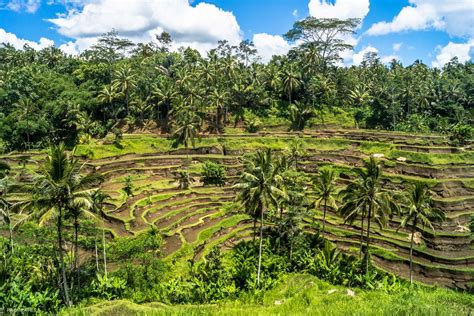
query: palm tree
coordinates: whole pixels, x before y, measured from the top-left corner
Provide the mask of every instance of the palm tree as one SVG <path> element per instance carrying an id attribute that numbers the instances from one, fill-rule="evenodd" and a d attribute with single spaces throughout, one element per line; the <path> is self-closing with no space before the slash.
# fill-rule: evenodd
<path id="1" fill-rule="evenodd" d="M 179 184 L 179 188 L 182 190 L 186 190 L 189 189 L 190 186 L 193 181 L 188 171 L 186 170 L 181 170 L 176 172 L 176 177 L 175 177 Z"/>
<path id="2" fill-rule="evenodd" d="M 412 185 L 409 191 L 404 196 L 402 210 L 402 221 L 400 226 L 404 228 L 407 224 L 411 226 L 410 251 L 410 283 L 414 282 L 413 281 L 412 273 L 413 269 L 412 263 L 414 235 L 419 222 L 423 225 L 423 228 L 428 225 L 434 232 L 433 221 L 441 221 L 445 219 L 445 214 L 441 209 L 433 208 L 432 204 L 431 195 L 429 187 L 423 183 L 417 183 Z"/>
<path id="3" fill-rule="evenodd" d="M 29 149 L 30 147 L 30 124 L 31 114 L 33 110 L 34 106 L 33 102 L 30 99 L 26 98 L 21 98 L 15 105 L 18 114 L 20 119 L 25 118 L 26 122 L 26 128 L 27 144 L 26 148 Z"/>
<path id="4" fill-rule="evenodd" d="M 118 89 L 125 95 L 126 107 L 126 114 L 129 115 L 129 102 L 131 90 L 135 88 L 137 83 L 135 77 L 135 75 L 130 67 L 123 67 L 115 72 L 116 78 L 113 82 L 114 86 Z"/>
<path id="5" fill-rule="evenodd" d="M 113 85 L 106 85 L 99 93 L 97 97 L 98 101 L 104 104 L 108 105 L 110 110 L 113 111 L 113 103 L 116 98 L 117 98 L 117 94 L 115 90 Z M 103 114 L 103 122 L 107 121 L 106 120 L 106 113 L 105 109 L 102 110 Z M 115 120 L 117 120 L 117 112 L 113 112 L 115 113 Z"/>
<path id="6" fill-rule="evenodd" d="M 286 193 L 280 189 L 282 181 L 278 160 L 273 157 L 273 153 L 270 148 L 265 151 L 259 151 L 253 156 L 245 162 L 244 170 L 234 188 L 238 190 L 237 200 L 242 204 L 248 213 L 253 213 L 254 217 L 254 229 L 256 221 L 255 220 L 259 212 L 260 218 L 260 236 L 257 283 L 260 284 L 261 262 L 263 239 L 263 225 L 265 212 L 271 205 L 276 206 L 278 203 L 278 198 L 287 198 Z"/>
<path id="7" fill-rule="evenodd" d="M 294 164 L 295 169 L 298 171 L 298 164 L 299 160 L 305 156 L 306 152 L 305 143 L 298 137 L 299 138 L 294 138 L 290 144 L 290 145 L 287 150 L 287 154 L 289 162 L 292 166 Z"/>
<path id="8" fill-rule="evenodd" d="M 301 85 L 302 84 L 300 76 L 300 74 L 295 71 L 292 65 L 289 65 L 291 66 L 285 68 L 282 73 L 283 78 L 282 81 L 283 89 L 284 91 L 287 95 L 289 100 L 289 104 L 292 104 L 292 93 L 298 89 Z"/>
<path id="9" fill-rule="evenodd" d="M 367 230 L 365 270 L 368 274 L 369 260 L 370 232 L 371 221 L 375 220 L 381 228 L 385 226 L 387 222 L 387 216 L 393 211 L 398 208 L 389 192 L 383 190 L 381 183 L 382 173 L 382 168 L 380 164 L 372 155 L 369 160 L 364 162 L 364 168 L 355 170 L 357 174 L 357 178 L 344 189 L 341 193 L 343 202 L 343 206 L 339 210 L 341 215 L 348 221 L 353 222 L 358 215 L 367 216 Z"/>
<path id="10" fill-rule="evenodd" d="M 317 209 L 320 209 L 321 205 L 323 205 L 323 221 L 322 234 L 324 238 L 325 230 L 326 214 L 328 205 L 335 210 L 337 207 L 336 202 L 334 196 L 336 192 L 336 172 L 332 169 L 322 168 L 320 172 L 319 176 L 315 178 L 314 182 L 314 186 L 316 198 L 315 204 Z"/>
<path id="11" fill-rule="evenodd" d="M 12 204 L 6 198 L 9 190 L 11 186 L 10 179 L 7 177 L 3 177 L 5 178 L 0 179 L 0 215 L 3 222 L 8 226 L 9 238 L 9 249 L 10 253 L 13 253 L 14 246 L 13 235 L 13 230 L 14 226 L 12 222 L 13 221 L 11 212 L 12 208 Z"/>
<path id="12" fill-rule="evenodd" d="M 219 133 L 221 130 L 221 122 L 222 110 L 223 108 L 226 104 L 229 96 L 228 92 L 221 89 L 215 89 L 211 92 L 210 97 L 210 101 L 212 105 L 212 107 L 216 109 L 215 119 L 216 129 Z"/>
<path id="13" fill-rule="evenodd" d="M 32 210 L 31 217 L 37 219 L 41 226 L 55 217 L 56 223 L 58 251 L 59 254 L 62 283 L 62 288 L 67 306 L 71 304 L 64 262 L 63 245 L 63 236 L 62 234 L 64 214 L 77 206 L 89 204 L 90 198 L 90 190 L 85 190 L 91 183 L 91 177 L 82 175 L 83 165 L 80 165 L 73 155 L 66 153 L 65 144 L 52 145 L 44 163 L 35 177 L 30 198 L 22 204 L 23 209 L 27 209 Z M 92 177 L 94 182 L 97 179 Z"/>
<path id="14" fill-rule="evenodd" d="M 91 197 L 92 205 L 92 209 L 93 213 L 99 216 L 100 218 L 105 219 L 107 216 L 104 210 L 104 204 L 110 199 L 110 195 L 106 194 L 100 189 L 93 191 Z M 105 227 L 102 220 L 102 239 L 104 270 L 104 274 L 107 278 L 107 265 L 106 252 L 105 231 Z"/>
<path id="15" fill-rule="evenodd" d="M 190 143 L 194 149 L 195 145 L 195 141 L 198 136 L 198 132 L 200 125 L 200 120 L 196 113 L 192 112 L 187 109 L 183 109 L 177 113 L 176 125 L 177 127 L 173 133 L 173 137 L 175 140 L 174 146 L 178 146 L 183 144 L 188 150 Z"/>
<path id="16" fill-rule="evenodd" d="M 167 80 L 162 82 L 159 86 L 155 86 L 152 91 L 152 95 L 157 101 L 156 105 L 159 110 L 162 106 L 164 108 L 158 112 L 157 118 L 160 119 L 160 114 L 162 114 L 162 118 L 166 119 L 171 108 L 172 103 L 175 99 L 177 97 L 178 93 L 174 86 Z"/>

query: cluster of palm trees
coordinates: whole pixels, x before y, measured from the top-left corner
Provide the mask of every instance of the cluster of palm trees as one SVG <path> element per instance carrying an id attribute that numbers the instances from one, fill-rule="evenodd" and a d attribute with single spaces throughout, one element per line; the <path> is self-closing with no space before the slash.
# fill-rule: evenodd
<path id="1" fill-rule="evenodd" d="M 309 214 L 308 209 L 315 207 L 317 211 L 323 211 L 321 234 L 323 238 L 327 238 L 326 216 L 329 209 L 343 218 L 346 223 L 353 223 L 360 220 L 360 258 L 364 252 L 364 266 L 367 274 L 369 270 L 371 224 L 376 223 L 382 228 L 386 226 L 393 215 L 401 217 L 401 227 L 411 226 L 410 249 L 410 280 L 412 282 L 414 234 L 420 229 L 418 225 L 427 226 L 433 229 L 433 222 L 444 220 L 444 212 L 432 206 L 430 188 L 422 183 L 410 184 L 402 191 L 395 191 L 386 189 L 382 180 L 382 163 L 372 156 L 365 162 L 363 168 L 355 168 L 355 176 L 346 187 L 339 189 L 336 169 L 328 167 L 322 167 L 313 179 L 313 188 L 312 192 L 305 190 L 305 186 L 297 183 L 306 181 L 304 174 L 299 174 L 300 180 L 295 180 L 295 155 L 280 154 L 268 149 L 263 151 L 259 151 L 245 160 L 244 169 L 237 183 L 233 186 L 238 192 L 237 200 L 245 211 L 254 218 L 254 241 L 256 234 L 256 221 L 260 219 L 260 232 L 259 255 L 257 282 L 260 282 L 261 258 L 265 220 L 279 222 L 298 215 L 304 217 Z M 276 211 L 280 213 L 279 217 L 266 215 Z M 364 250 L 364 233 L 366 233 Z"/>
<path id="2" fill-rule="evenodd" d="M 98 223 L 100 219 L 105 217 L 104 206 L 109 197 L 99 189 L 93 189 L 102 178 L 95 173 L 86 174 L 81 163 L 75 158 L 73 153 L 67 151 L 64 144 L 52 146 L 39 170 L 34 175 L 33 182 L 28 185 L 17 185 L 16 190 L 24 190 L 27 194 L 27 198 L 13 204 L 7 201 L 8 188 L 13 185 L 7 176 L 0 180 L 0 208 L 2 217 L 9 228 L 10 234 L 10 251 L 13 251 L 14 242 L 12 232 L 14 226 L 25 221 L 34 221 L 41 225 L 46 225 L 54 223 L 57 233 L 57 251 L 59 259 L 59 267 L 61 283 L 60 287 L 66 304 L 71 305 L 70 289 L 74 286 L 68 282 L 65 260 L 65 245 L 64 232 L 67 227 L 69 232 L 70 226 L 65 227 L 65 222 L 72 225 L 73 235 L 71 261 L 73 270 L 77 273 L 76 282 L 79 287 L 79 247 L 78 242 L 80 219 L 86 217 L 93 219 Z M 102 225 L 104 268 L 106 274 L 105 237 L 105 231 Z"/>

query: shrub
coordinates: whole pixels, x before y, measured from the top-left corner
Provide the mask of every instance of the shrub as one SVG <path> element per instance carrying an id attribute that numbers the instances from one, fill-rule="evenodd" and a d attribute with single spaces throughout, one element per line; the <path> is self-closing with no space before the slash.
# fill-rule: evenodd
<path id="1" fill-rule="evenodd" d="M 222 186 L 225 184 L 226 178 L 226 170 L 224 166 L 210 161 L 207 161 L 203 164 L 201 173 L 202 177 L 202 182 L 206 185 L 215 185 Z"/>
<path id="2" fill-rule="evenodd" d="M 450 138 L 453 143 L 453 144 L 458 145 L 464 146 L 467 142 L 467 141 L 472 139 L 474 135 L 474 128 L 469 125 L 465 124 L 456 124 L 452 129 Z"/>

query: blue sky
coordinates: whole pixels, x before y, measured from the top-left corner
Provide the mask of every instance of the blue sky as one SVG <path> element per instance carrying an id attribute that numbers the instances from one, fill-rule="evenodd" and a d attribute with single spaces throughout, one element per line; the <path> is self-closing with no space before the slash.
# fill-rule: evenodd
<path id="1" fill-rule="evenodd" d="M 0 42 L 9 42 L 20 48 L 25 42 L 38 49 L 53 43 L 68 53 L 77 53 L 92 45 L 98 35 L 113 28 L 137 42 L 150 40 L 153 34 L 164 30 L 170 32 L 176 40 L 176 46 L 190 45 L 203 52 L 210 48 L 220 39 L 227 39 L 231 42 L 247 39 L 253 40 L 264 60 L 268 60 L 272 54 L 285 53 L 291 46 L 281 37 L 296 20 L 312 15 L 318 17 L 335 17 L 339 18 L 358 17 L 363 21 L 356 35 L 348 40 L 354 44 L 355 50 L 344 54 L 346 65 L 358 63 L 365 52 L 375 51 L 386 61 L 395 57 L 407 65 L 419 58 L 429 65 L 440 66 L 456 55 L 462 62 L 472 59 L 474 48 L 474 1 L 470 0 L 270 0 L 153 0 L 0 0 Z"/>

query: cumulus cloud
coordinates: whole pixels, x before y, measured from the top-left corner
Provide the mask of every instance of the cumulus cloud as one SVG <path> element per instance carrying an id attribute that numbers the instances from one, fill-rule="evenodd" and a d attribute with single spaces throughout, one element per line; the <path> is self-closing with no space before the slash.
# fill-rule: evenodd
<path id="1" fill-rule="evenodd" d="M 374 53 L 379 54 L 379 50 L 376 48 L 370 45 L 368 45 L 356 53 L 354 51 L 351 55 L 350 58 L 346 58 L 346 61 L 349 65 L 351 60 L 352 64 L 357 66 L 361 64 L 363 60 L 365 55 L 368 53 Z M 391 63 L 390 62 L 394 59 L 395 59 L 399 60 L 399 56 L 392 54 L 393 55 L 389 55 L 379 56 L 381 62 L 385 64 Z"/>
<path id="2" fill-rule="evenodd" d="M 308 6 L 310 15 L 319 18 L 336 18 L 340 19 L 357 18 L 364 19 L 369 12 L 370 5 L 369 0 L 337 0 L 333 3 L 326 0 L 310 0 Z"/>
<path id="3" fill-rule="evenodd" d="M 95 41 L 100 35 L 113 29 L 135 42 L 146 42 L 152 40 L 155 34 L 165 31 L 171 34 L 176 46 L 190 46 L 203 52 L 213 47 L 220 40 L 227 40 L 232 44 L 237 44 L 241 39 L 241 30 L 233 13 L 221 9 L 214 5 L 203 2 L 193 7 L 188 0 L 162 0 L 158 1 L 140 0 L 89 0 L 79 9 L 72 9 L 64 16 L 48 20 L 57 27 L 60 34 L 75 39 L 77 49 L 85 49 L 84 45 Z M 73 44 L 66 44 L 70 49 Z"/>
<path id="4" fill-rule="evenodd" d="M 471 60 L 474 56 L 474 38 L 465 43 L 457 43 L 449 42 L 446 46 L 438 48 L 439 52 L 435 59 L 432 63 L 433 67 L 442 67 L 452 59 L 452 58 L 457 57 L 460 62 L 465 62 Z"/>
<path id="5" fill-rule="evenodd" d="M 378 49 L 374 47 L 369 45 L 370 46 L 365 47 L 357 53 L 354 53 L 352 56 L 352 63 L 355 65 L 359 65 L 362 63 L 364 56 L 368 53 L 378 53 Z"/>
<path id="6" fill-rule="evenodd" d="M 271 35 L 264 33 L 260 33 L 258 34 L 254 34 L 253 39 L 254 45 L 262 59 L 263 62 L 267 62 L 275 55 L 284 55 L 289 51 L 291 47 L 289 43 L 281 36 L 277 35 Z"/>
<path id="7" fill-rule="evenodd" d="M 19 38 L 14 34 L 8 32 L 1 28 L 0 29 L 0 43 L 3 43 L 10 44 L 17 49 L 21 49 L 26 45 L 30 46 L 32 48 L 37 50 L 54 45 L 54 41 L 51 40 L 46 38 L 40 38 L 39 42 L 36 42 Z"/>
<path id="8" fill-rule="evenodd" d="M 398 52 L 401 48 L 403 44 L 404 43 L 395 43 L 392 45 L 393 51 Z"/>
<path id="9" fill-rule="evenodd" d="M 5 8 L 16 12 L 25 11 L 29 13 L 33 13 L 37 11 L 40 6 L 41 2 L 40 0 L 8 0 L 10 1 L 6 1 L 6 3 L 0 2 L 0 8 L 4 7 Z"/>
<path id="10" fill-rule="evenodd" d="M 465 36 L 470 37 L 474 36 L 474 24 L 472 21 L 474 14 L 474 2 L 471 0 L 458 0 L 454 1 L 440 0 L 409 0 L 410 5 L 403 8 L 390 22 L 384 21 L 376 23 L 367 31 L 367 35 L 382 35 L 404 31 L 417 30 L 433 29 L 445 31 L 452 36 Z"/>

